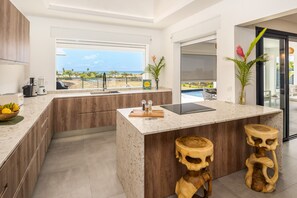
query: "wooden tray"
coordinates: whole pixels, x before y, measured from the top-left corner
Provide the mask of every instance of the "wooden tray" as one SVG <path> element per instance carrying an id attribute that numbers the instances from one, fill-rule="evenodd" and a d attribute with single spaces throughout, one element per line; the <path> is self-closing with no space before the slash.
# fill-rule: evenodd
<path id="1" fill-rule="evenodd" d="M 160 118 L 164 118 L 164 111 L 162 110 L 152 110 L 152 112 L 151 113 L 142 111 L 143 110 L 133 110 L 129 115 L 129 117 L 151 117 Z"/>

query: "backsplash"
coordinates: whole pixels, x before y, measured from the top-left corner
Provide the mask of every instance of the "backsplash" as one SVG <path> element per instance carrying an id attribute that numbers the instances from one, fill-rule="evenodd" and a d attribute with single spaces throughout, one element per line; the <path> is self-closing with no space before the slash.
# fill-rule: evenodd
<path id="1" fill-rule="evenodd" d="M 22 92 L 21 88 L 24 84 L 26 80 L 26 72 L 27 74 L 26 67 L 28 66 L 20 65 L 0 64 L 0 94 Z"/>

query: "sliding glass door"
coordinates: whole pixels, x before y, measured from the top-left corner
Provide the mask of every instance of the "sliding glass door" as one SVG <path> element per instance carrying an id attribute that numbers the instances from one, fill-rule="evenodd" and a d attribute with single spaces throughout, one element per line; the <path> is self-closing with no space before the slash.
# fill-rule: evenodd
<path id="1" fill-rule="evenodd" d="M 293 137 L 297 135 L 297 38 L 295 37 L 290 36 L 289 39 L 288 48 L 289 46 L 288 53 L 288 69 L 289 99 L 289 118 L 288 116 L 289 122 L 288 120 L 289 126 L 289 137 Z"/>
<path id="2" fill-rule="evenodd" d="M 297 137 L 297 66 L 295 67 L 297 60 L 297 51 L 295 54 L 295 49 L 297 50 L 297 36 L 289 33 L 271 30 L 267 30 L 267 31 L 257 46 L 257 55 L 267 54 L 269 58 L 267 62 L 257 64 L 257 104 L 270 107 L 282 109 L 283 110 L 284 124 L 284 140 Z M 262 30 L 257 27 L 258 34 Z"/>

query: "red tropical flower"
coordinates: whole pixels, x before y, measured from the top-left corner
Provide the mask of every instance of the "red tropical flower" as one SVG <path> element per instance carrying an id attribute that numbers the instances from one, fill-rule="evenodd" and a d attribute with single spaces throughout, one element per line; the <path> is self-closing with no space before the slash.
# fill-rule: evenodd
<path id="1" fill-rule="evenodd" d="M 236 51 L 237 55 L 243 58 L 245 58 L 245 55 L 243 50 L 241 46 L 239 46 L 241 45 L 237 46 Z"/>

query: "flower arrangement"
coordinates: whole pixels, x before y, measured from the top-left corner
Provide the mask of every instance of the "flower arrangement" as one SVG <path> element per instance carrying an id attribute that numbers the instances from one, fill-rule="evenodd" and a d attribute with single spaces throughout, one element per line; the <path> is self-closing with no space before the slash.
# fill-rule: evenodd
<path id="1" fill-rule="evenodd" d="M 146 71 L 152 75 L 156 83 L 156 89 L 158 89 L 159 82 L 159 78 L 161 70 L 165 67 L 166 63 L 165 65 L 165 59 L 163 55 L 157 64 L 156 60 L 156 56 L 152 56 L 152 59 L 154 64 L 148 64 L 147 68 L 146 66 Z"/>
<path id="2" fill-rule="evenodd" d="M 252 42 L 247 52 L 245 53 L 241 46 L 237 46 L 236 51 L 237 56 L 238 54 L 239 59 L 233 58 L 227 58 L 227 60 L 232 61 L 236 64 L 237 72 L 236 76 L 240 82 L 241 84 L 241 89 L 239 101 L 240 104 L 244 104 L 246 103 L 245 96 L 245 87 L 249 85 L 250 85 L 250 83 L 252 72 L 251 70 L 254 65 L 258 62 L 267 62 L 268 60 L 267 54 L 264 54 L 260 56 L 253 60 L 248 60 L 249 57 L 252 51 L 258 42 L 262 37 L 266 31 L 267 29 L 268 28 L 264 28 L 260 33 Z"/>

